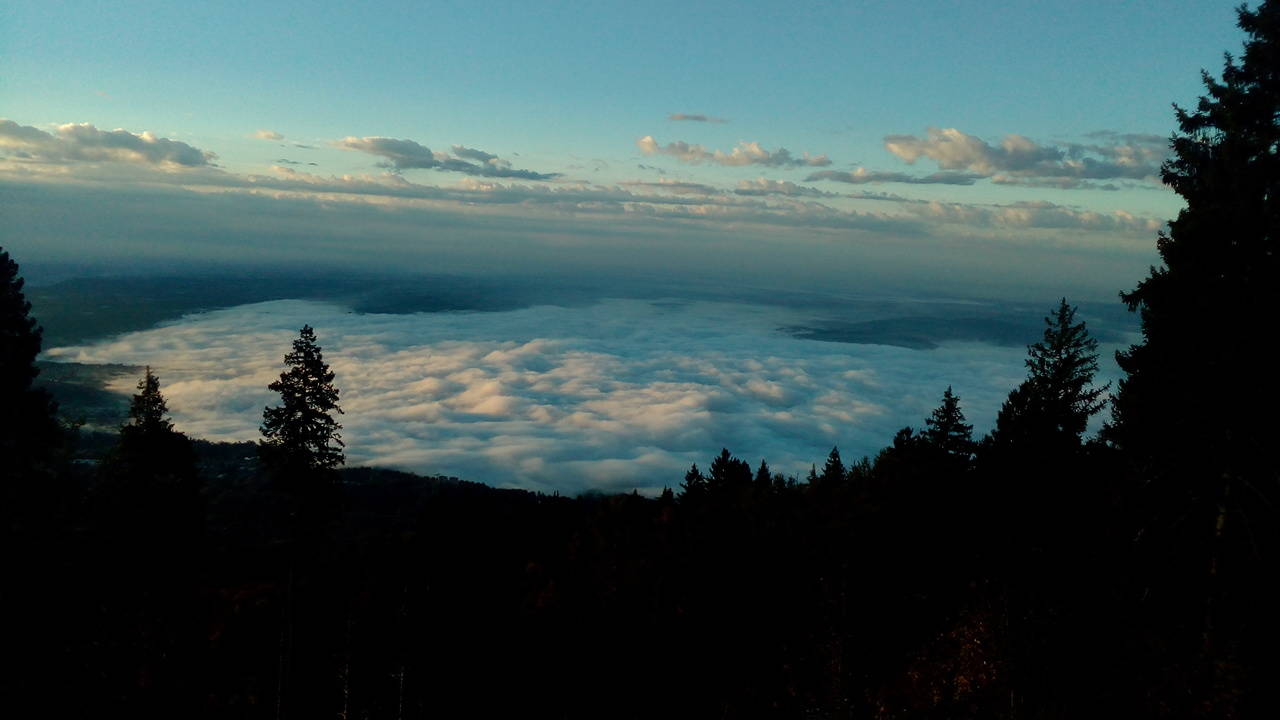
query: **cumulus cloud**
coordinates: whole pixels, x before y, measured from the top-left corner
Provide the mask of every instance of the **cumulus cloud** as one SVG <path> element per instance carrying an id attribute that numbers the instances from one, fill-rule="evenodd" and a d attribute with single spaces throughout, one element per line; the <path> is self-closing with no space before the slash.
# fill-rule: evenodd
<path id="1" fill-rule="evenodd" d="M 7 119 L 0 119 L 0 151 L 13 158 L 24 161 L 48 163 L 108 162 L 170 167 L 197 167 L 210 166 L 217 157 L 214 153 L 201 150 L 186 143 L 157 136 L 148 131 L 137 134 L 121 129 L 103 131 L 88 123 L 71 123 L 58 126 L 53 134 L 31 126 L 24 126 Z"/>
<path id="2" fill-rule="evenodd" d="M 371 154 L 385 159 L 385 165 L 398 171 L 410 169 L 433 169 L 486 177 L 523 179 L 541 181 L 558 177 L 559 173 L 541 173 L 529 170 L 513 168 L 510 162 L 487 152 L 454 145 L 454 156 L 444 152 L 433 151 L 413 140 L 382 137 L 353 137 L 349 136 L 333 144 L 339 148 Z M 479 161 L 473 163 L 463 158 Z"/>
<path id="3" fill-rule="evenodd" d="M 381 465 L 546 490 L 659 490 L 664 483 L 676 485 L 686 468 L 726 447 L 755 463 L 763 456 L 778 470 L 801 475 L 836 443 L 849 458 L 877 451 L 904 425 L 920 425 L 947 384 L 955 387 L 978 430 L 989 427 L 1006 392 L 1023 377 L 1023 349 L 965 343 L 924 350 L 810 341 L 779 332 L 777 328 L 813 320 L 795 310 L 749 305 L 680 301 L 609 300 L 583 308 L 535 307 L 511 312 L 359 315 L 335 304 L 284 300 L 211 312 L 88 346 L 50 349 L 49 359 L 94 363 L 151 364 L 160 375 L 178 430 L 216 440 L 255 440 L 263 408 L 277 399 L 266 387 L 281 371 L 281 357 L 302 323 L 314 326 L 341 387 L 348 463 Z M 114 388 L 130 393 L 137 378 L 125 377 Z"/>
<path id="4" fill-rule="evenodd" d="M 703 114 L 675 113 L 668 116 L 668 120 L 673 121 L 696 122 L 721 124 L 728 123 L 727 119 L 720 118 Z"/>
<path id="5" fill-rule="evenodd" d="M 454 155 L 460 158 L 474 160 L 484 163 L 499 159 L 498 156 L 484 151 L 455 144 L 451 148 Z"/>
<path id="6" fill-rule="evenodd" d="M 823 180 L 854 184 L 898 183 L 915 184 L 971 185 L 983 175 L 966 172 L 940 172 L 925 176 L 913 176 L 905 173 L 881 171 L 868 171 L 863 167 L 851 172 L 826 170 L 813 173 L 806 177 L 807 182 Z"/>
<path id="7" fill-rule="evenodd" d="M 826 155 L 811 156 L 807 153 L 800 157 L 794 157 L 785 147 L 774 151 L 768 151 L 757 142 L 739 142 L 728 154 L 719 150 L 710 151 L 700 145 L 691 145 L 682 141 L 671 142 L 664 146 L 659 144 L 652 136 L 646 136 L 637 140 L 637 147 L 646 155 L 666 155 L 674 157 L 681 162 L 694 165 L 707 163 L 729 166 L 763 165 L 769 167 L 793 168 L 809 166 L 827 166 L 832 163 Z"/>
<path id="8" fill-rule="evenodd" d="M 1008 134 L 996 146 L 954 128 L 929 128 L 924 138 L 908 135 L 892 135 L 885 138 L 885 149 L 911 165 L 923 157 L 932 160 L 943 170 L 966 171 L 984 177 L 1000 176 L 1005 184 L 1035 183 L 1047 178 L 1059 179 L 1061 188 L 1083 187 L 1085 181 L 1114 179 L 1151 180 L 1158 174 L 1159 166 L 1167 151 L 1166 144 L 1146 135 L 1101 134 L 1094 137 L 1105 142 L 1091 144 L 1069 143 L 1060 146 L 1040 144 L 1022 135 Z"/>
<path id="9" fill-rule="evenodd" d="M 264 129 L 260 129 L 251 134 L 254 138 L 272 141 L 280 141 L 284 139 L 284 135 L 275 131 Z"/>

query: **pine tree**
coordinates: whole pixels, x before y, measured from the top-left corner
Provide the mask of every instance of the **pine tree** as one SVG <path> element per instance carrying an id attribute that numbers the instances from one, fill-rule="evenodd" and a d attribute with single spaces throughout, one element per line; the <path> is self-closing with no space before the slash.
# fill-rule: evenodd
<path id="1" fill-rule="evenodd" d="M 107 512 L 115 516 L 117 522 L 133 526 L 132 532 L 150 532 L 161 526 L 188 533 L 194 530 L 198 511 L 198 491 L 196 458 L 194 450 L 186 435 L 173 429 L 173 424 L 167 416 L 167 404 L 160 390 L 159 380 L 148 365 L 137 387 L 139 392 L 132 397 L 128 422 L 121 427 L 117 444 L 103 461 L 99 474 L 103 482 L 97 493 L 106 503 Z"/>
<path id="2" fill-rule="evenodd" d="M 41 349 L 42 330 L 30 314 L 31 306 L 23 294 L 24 281 L 19 275 L 19 265 L 0 247 L 0 466 L 6 478 L 16 480 L 50 472 L 52 460 L 66 440 L 66 435 L 56 418 L 57 406 L 47 392 L 33 386 L 38 370 L 35 360 Z"/>
<path id="3" fill-rule="evenodd" d="M 1045 318 L 1046 327 L 1042 340 L 1028 347 L 1028 378 L 1011 393 L 999 412 L 991 439 L 993 446 L 1040 452 L 1052 448 L 1066 451 L 1079 446 L 1090 417 L 1100 411 L 1106 403 L 1103 397 L 1109 386 L 1093 387 L 1092 382 L 1097 370 L 1097 340 L 1089 336 L 1085 323 L 1075 321 L 1075 308 L 1068 305 L 1064 298 L 1051 316 Z"/>
<path id="4" fill-rule="evenodd" d="M 922 436 L 929 445 L 949 455 L 967 460 L 973 452 L 972 425 L 965 423 L 965 417 L 959 405 L 959 399 L 953 392 L 952 387 L 948 386 L 944 393 L 941 405 L 933 411 L 930 417 L 925 420 L 926 429 Z"/>
<path id="5" fill-rule="evenodd" d="M 131 400 L 128 422 L 121 428 L 120 439 L 115 451 L 107 463 L 117 465 L 115 471 L 119 473 L 145 475 L 149 480 L 164 477 L 183 480 L 193 479 L 195 474 L 194 454 L 187 436 L 173 429 L 173 423 L 167 416 L 167 403 L 160 390 L 159 380 L 148 365 L 137 386 L 138 392 Z"/>
<path id="6" fill-rule="evenodd" d="M 130 419 L 129 426 L 147 432 L 170 431 L 173 423 L 166 417 L 168 411 L 167 404 L 159 388 L 159 380 L 153 373 L 150 366 L 146 366 L 143 379 L 138 382 L 139 393 L 132 397 L 129 415 Z"/>
<path id="7" fill-rule="evenodd" d="M 757 489 L 763 491 L 768 491 L 772 485 L 772 473 L 766 461 L 762 459 L 754 477 L 754 484 Z"/>
<path id="8" fill-rule="evenodd" d="M 1179 129 L 1171 139 L 1172 157 L 1162 166 L 1162 178 L 1186 203 L 1156 243 L 1162 263 L 1122 299 L 1141 316 L 1142 341 L 1116 356 L 1125 377 L 1120 383 L 1104 438 L 1121 451 L 1133 476 L 1129 504 L 1134 510 L 1135 548 L 1145 560 L 1146 608 L 1165 608 L 1164 626 L 1186 628 L 1184 643 L 1203 659 L 1185 663 L 1187 675 L 1213 683 L 1188 692 L 1206 712 L 1229 717 L 1238 701 L 1259 705 L 1239 716 L 1276 716 L 1276 702 L 1262 671 L 1252 680 L 1239 663 L 1271 661 L 1280 632 L 1273 618 L 1280 596 L 1273 590 L 1280 547 L 1280 458 L 1275 449 L 1280 430 L 1280 376 L 1275 369 L 1274 328 L 1280 313 L 1280 3 L 1267 0 L 1251 11 L 1242 5 L 1237 11 L 1239 27 L 1247 36 L 1239 59 L 1227 54 L 1220 81 L 1202 70 L 1206 93 L 1192 110 L 1174 106 Z"/>
<path id="9" fill-rule="evenodd" d="M 752 472 L 748 463 L 733 456 L 726 448 L 722 448 L 720 455 L 713 459 L 709 467 L 707 479 L 709 490 L 713 493 L 739 489 L 749 486 L 752 480 Z"/>
<path id="10" fill-rule="evenodd" d="M 1180 131 L 1172 139 L 1173 157 L 1162 167 L 1162 178 L 1187 204 L 1156 242 L 1163 264 L 1121 298 L 1141 316 L 1142 341 L 1116 357 L 1126 375 L 1119 387 L 1106 438 L 1126 451 L 1137 465 L 1162 475 L 1204 478 L 1207 484 L 1186 490 L 1189 495 L 1212 496 L 1223 494 L 1222 473 L 1252 475 L 1255 489 L 1273 485 L 1280 463 L 1273 449 L 1280 423 L 1275 407 L 1280 401 L 1280 375 L 1275 373 L 1272 330 L 1280 313 L 1280 3 L 1264 2 L 1254 11 L 1238 9 L 1239 27 L 1248 35 L 1241 60 L 1227 56 L 1221 82 L 1202 72 L 1207 91 L 1193 111 L 1175 108 Z"/>
<path id="11" fill-rule="evenodd" d="M 846 475 L 846 469 L 842 462 L 838 447 L 833 447 L 825 463 L 822 471 L 819 477 L 819 481 L 825 484 L 837 484 L 843 481 Z"/>
<path id="12" fill-rule="evenodd" d="M 339 424 L 331 413 L 343 413 L 338 404 L 339 391 L 333 384 L 334 374 L 324 360 L 313 329 L 308 325 L 304 325 L 290 352 L 283 357 L 287 368 L 269 388 L 281 395 L 281 406 L 264 408 L 259 452 L 265 466 L 279 479 L 289 482 L 299 481 L 317 473 L 332 470 L 344 462 Z"/>
<path id="13" fill-rule="evenodd" d="M 680 496 L 682 500 L 696 499 L 703 497 L 707 494 L 707 481 L 695 463 L 685 475 L 681 485 L 681 494 Z"/>

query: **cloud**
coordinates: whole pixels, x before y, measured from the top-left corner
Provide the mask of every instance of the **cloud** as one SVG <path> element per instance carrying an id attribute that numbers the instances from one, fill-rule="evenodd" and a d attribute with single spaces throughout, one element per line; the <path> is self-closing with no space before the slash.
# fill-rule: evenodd
<path id="1" fill-rule="evenodd" d="M 967 171 L 982 177 L 1000 176 L 1007 185 L 1023 181 L 1030 183 L 1049 178 L 1062 180 L 1057 186 L 1063 188 L 1087 187 L 1086 180 L 1122 179 L 1152 181 L 1158 174 L 1159 166 L 1167 152 L 1167 144 L 1147 135 L 1103 134 L 1094 136 L 1107 141 L 1101 144 L 1084 144 L 1042 145 L 1022 135 L 1008 134 L 996 146 L 953 128 L 929 128 L 924 138 L 908 135 L 892 135 L 885 138 L 885 149 L 911 165 L 923 157 L 932 160 L 943 170 Z"/>
<path id="2" fill-rule="evenodd" d="M 451 149 L 454 155 L 460 158 L 475 160 L 483 163 L 498 159 L 498 156 L 481 150 L 469 148 L 459 145 L 453 145 Z"/>
<path id="3" fill-rule="evenodd" d="M 769 167 L 792 168 L 811 166 L 826 166 L 832 163 L 826 155 L 810 156 L 807 152 L 801 157 L 794 157 L 784 147 L 774 151 L 765 150 L 758 142 L 739 142 L 728 154 L 718 150 L 709 151 L 700 145 L 691 145 L 682 141 L 675 141 L 661 147 L 652 136 L 646 136 L 637 140 L 637 145 L 644 155 L 669 155 L 684 163 L 696 165 L 707 163 L 729 166 L 763 165 Z"/>
<path id="4" fill-rule="evenodd" d="M 913 176 L 905 173 L 878 171 L 868 171 L 863 167 L 851 172 L 826 170 L 813 173 L 806 177 L 807 182 L 825 180 L 853 184 L 899 183 L 914 184 L 971 185 L 983 175 L 963 172 L 940 172 L 925 176 Z"/>
<path id="5" fill-rule="evenodd" d="M 534 307 L 509 312 L 384 315 L 351 313 L 341 305 L 299 301 L 277 301 L 211 312 L 84 347 L 51 349 L 53 360 L 154 366 L 179 430 L 214 440 L 256 440 L 263 407 L 277 399 L 266 387 L 281 371 L 281 357 L 303 322 L 314 326 L 341 389 L 348 463 L 381 465 L 546 490 L 656 490 L 678 483 L 685 469 L 727 447 L 754 463 L 765 457 L 779 471 L 801 475 L 836 443 L 850 460 L 888 444 L 898 427 L 921 424 L 947 385 L 954 386 L 978 431 L 989 428 L 1004 396 L 1024 375 L 1022 348 L 961 343 L 923 350 L 802 340 L 776 329 L 811 319 L 793 309 L 737 304 L 681 301 L 608 300 L 582 307 Z M 123 377 L 114 389 L 130 393 L 137 378 Z"/>
<path id="6" fill-rule="evenodd" d="M 696 122 L 722 124 L 730 122 L 726 119 L 700 114 L 675 113 L 668 116 L 668 120 L 673 121 Z"/>
<path id="7" fill-rule="evenodd" d="M 798 185 L 790 181 L 780 181 L 768 179 L 762 177 L 754 180 L 740 180 L 734 191 L 737 195 L 755 196 L 779 195 L 793 197 L 837 197 L 837 193 L 831 193 L 808 187 Z"/>
<path id="8" fill-rule="evenodd" d="M 413 140 L 382 137 L 347 137 L 333 144 L 338 148 L 366 153 L 385 158 L 388 166 L 398 171 L 410 169 L 433 169 L 485 177 L 512 178 L 541 181 L 558 177 L 559 173 L 540 173 L 535 171 L 512 168 L 510 163 L 489 153 L 454 145 L 455 157 L 443 152 L 435 152 Z M 469 162 L 461 157 L 467 157 L 481 162 Z"/>
<path id="9" fill-rule="evenodd" d="M 1122 209 L 1108 213 L 1074 209 L 1044 201 L 1033 201 L 991 206 L 936 202 L 922 203 L 912 208 L 914 212 L 938 221 L 976 226 L 1065 229 L 1094 232 L 1120 232 L 1149 237 L 1164 227 L 1164 222 L 1154 218 L 1137 216 Z"/>
<path id="10" fill-rule="evenodd" d="M 618 183 L 624 187 L 633 187 L 649 189 L 655 189 L 676 194 L 709 195 L 718 195 L 721 191 L 709 185 L 665 178 L 660 178 L 657 182 L 637 181 L 631 181 Z"/>
<path id="11" fill-rule="evenodd" d="M 285 136 L 275 131 L 264 129 L 260 129 L 251 134 L 254 138 L 272 141 L 279 141 L 283 140 Z"/>
<path id="12" fill-rule="evenodd" d="M 201 150 L 183 142 L 157 136 L 148 131 L 138 134 L 121 129 L 103 131 L 88 123 L 71 123 L 58 126 L 53 134 L 28 126 L 23 126 L 7 119 L 0 119 L 0 152 L 22 161 L 48 163 L 107 162 L 170 167 L 208 167 L 217 158 L 214 153 Z"/>

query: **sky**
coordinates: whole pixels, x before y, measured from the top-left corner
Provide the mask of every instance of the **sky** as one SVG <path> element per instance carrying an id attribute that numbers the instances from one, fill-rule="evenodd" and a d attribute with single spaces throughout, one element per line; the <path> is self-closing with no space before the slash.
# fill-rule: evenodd
<path id="1" fill-rule="evenodd" d="M 855 457 L 882 447 L 903 424 L 919 424 L 948 384 L 955 386 L 979 431 L 989 427 L 1002 398 L 1024 373 L 1020 346 L 949 341 L 931 349 L 823 342 L 779 330 L 833 317 L 789 317 L 785 302 L 758 304 L 772 292 L 826 294 L 843 311 L 879 294 L 907 308 L 932 296 L 988 308 L 1072 302 L 1113 303 L 1158 261 L 1154 239 L 1182 202 L 1158 180 L 1177 104 L 1191 106 L 1203 90 L 1199 71 L 1220 72 L 1224 53 L 1241 47 L 1232 0 L 1125 2 L 383 2 L 9 2 L 0 11 L 0 241 L 36 283 L 70 273 L 131 274 L 281 269 L 509 278 L 523 286 L 619 288 L 587 303 L 535 306 L 482 314 L 356 314 L 341 302 L 286 300 L 229 308 L 82 346 L 45 349 L 52 359 L 156 366 L 180 430 L 211 439 L 252 439 L 282 347 L 302 321 L 316 326 L 345 390 L 351 460 L 545 489 L 645 489 L 725 445 L 800 475 L 834 443 Z M 654 299 L 681 285 L 700 289 L 669 302 Z"/>
<path id="2" fill-rule="evenodd" d="M 838 283 L 861 274 L 904 286 L 925 284 L 949 291 L 1114 297 L 1153 261 L 1153 235 L 1180 205 L 1155 177 L 1174 123 L 1170 104 L 1195 102 L 1201 68 L 1218 71 L 1223 52 L 1240 47 L 1231 2 L 605 3 L 63 3 L 14 1 L 0 17 L 0 208 L 9 220 L 0 241 L 34 262 L 173 258 L 225 262 L 313 261 L 459 270 L 665 271 L 677 266 L 778 283 Z"/>

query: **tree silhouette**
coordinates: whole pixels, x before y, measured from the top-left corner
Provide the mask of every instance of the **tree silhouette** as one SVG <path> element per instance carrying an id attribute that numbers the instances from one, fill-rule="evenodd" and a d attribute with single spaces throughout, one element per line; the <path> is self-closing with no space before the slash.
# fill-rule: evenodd
<path id="1" fill-rule="evenodd" d="M 1174 106 L 1179 129 L 1171 138 L 1172 157 L 1162 166 L 1162 180 L 1185 200 L 1185 207 L 1156 241 L 1162 263 L 1122 299 L 1141 317 L 1142 340 L 1116 357 L 1124 373 L 1104 437 L 1122 452 L 1134 477 L 1130 499 L 1152 607 L 1163 607 L 1169 614 L 1165 625 L 1186 628 L 1185 644 L 1204 657 L 1182 671 L 1215 687 L 1195 693 L 1226 717 L 1234 704 L 1217 692 L 1239 661 L 1268 657 L 1280 636 L 1274 616 L 1279 597 L 1272 589 L 1280 548 L 1280 458 L 1274 448 L 1280 429 L 1280 377 L 1275 370 L 1272 330 L 1280 311 L 1280 3 L 1267 1 L 1251 11 L 1242 5 L 1236 12 L 1246 40 L 1239 60 L 1227 54 L 1220 81 L 1202 70 L 1206 93 L 1192 110 Z M 1255 690 L 1267 696 L 1266 684 L 1258 679 Z"/>
<path id="2" fill-rule="evenodd" d="M 41 349 L 42 331 L 30 313 L 31 307 L 23 292 L 24 281 L 19 275 L 19 265 L 0 247 L 0 466 L 6 470 L 7 477 L 14 480 L 51 471 L 51 462 L 66 437 L 56 418 L 57 406 L 46 391 L 32 386 L 39 370 L 34 361 Z"/>
<path id="3" fill-rule="evenodd" d="M 1065 450 L 1078 447 L 1090 417 L 1105 407 L 1104 394 L 1109 386 L 1093 387 L 1092 382 L 1097 370 L 1097 341 L 1088 335 L 1085 322 L 1075 322 L 1075 308 L 1068 305 L 1064 298 L 1051 316 L 1045 318 L 1046 327 L 1042 340 L 1028 347 L 1028 378 L 1011 392 L 998 414 L 991 440 L 996 447 L 1044 450 L 1053 447 Z"/>
<path id="4" fill-rule="evenodd" d="M 151 490 L 156 483 L 188 484 L 196 480 L 195 456 L 189 440 L 184 434 L 173 429 L 173 424 L 167 416 L 167 404 L 160 390 L 159 380 L 148 365 L 137 387 L 139 392 L 131 398 L 129 420 L 121 429 L 117 446 L 105 460 L 103 469 L 105 474 Z"/>
<path id="5" fill-rule="evenodd" d="M 1240 62 L 1228 55 L 1220 82 L 1202 72 L 1207 91 L 1193 111 L 1175 108 L 1180 131 L 1172 139 L 1173 157 L 1162 167 L 1162 178 L 1187 204 L 1156 242 L 1163 264 L 1122 298 L 1141 316 L 1143 340 L 1116 357 L 1126 376 L 1120 383 L 1106 437 L 1152 473 L 1178 485 L 1200 477 L 1204 482 L 1184 488 L 1185 495 L 1209 498 L 1228 494 L 1223 477 L 1249 478 L 1250 494 L 1273 486 L 1280 463 L 1273 448 L 1280 424 L 1275 408 L 1280 398 L 1280 378 L 1275 371 L 1270 331 L 1280 313 L 1280 15 L 1280 5 L 1265 1 L 1255 11 L 1239 8 L 1239 26 L 1248 35 Z"/>
<path id="6" fill-rule="evenodd" d="M 846 475 L 846 469 L 842 461 L 838 448 L 833 446 L 830 452 L 819 477 L 819 481 L 824 484 L 837 484 L 843 481 Z"/>
<path id="7" fill-rule="evenodd" d="M 132 397 L 129 415 L 131 423 L 127 426 L 147 432 L 167 431 L 172 429 L 172 423 L 166 416 L 168 411 L 167 404 L 159 388 L 159 381 L 152 371 L 150 366 L 146 366 L 143 379 L 139 381 L 138 388 L 140 392 Z"/>
<path id="8" fill-rule="evenodd" d="M 339 391 L 333 384 L 334 374 L 324 360 L 313 330 L 309 325 L 303 325 L 290 353 L 283 356 L 287 369 L 268 387 L 281 395 L 281 406 L 264 408 L 259 452 L 265 466 L 280 479 L 288 481 L 300 480 L 317 472 L 332 470 L 344 462 L 339 424 L 331 413 L 343 413 L 338 404 Z"/>
<path id="9" fill-rule="evenodd" d="M 148 366 L 137 386 L 139 392 L 132 397 L 128 422 L 121 427 L 116 445 L 103 460 L 99 472 L 100 483 L 96 495 L 102 519 L 108 526 L 120 528 L 116 534 L 122 537 L 133 537 L 153 546 L 161 538 L 167 552 L 172 553 L 185 546 L 198 534 L 201 525 L 197 463 L 194 449 L 186 435 L 173 429 L 158 379 Z"/>
<path id="10" fill-rule="evenodd" d="M 753 482 L 757 490 L 764 491 L 770 490 L 772 486 L 772 473 L 766 461 L 762 459 L 756 471 Z"/>
<path id="11" fill-rule="evenodd" d="M 691 467 L 686 473 L 681 484 L 681 494 L 680 496 L 682 500 L 695 500 L 704 497 L 707 493 L 707 480 L 695 463 Z"/>
<path id="12" fill-rule="evenodd" d="M 733 456 L 726 448 L 722 448 L 721 453 L 713 459 L 709 467 L 707 481 L 709 489 L 713 493 L 744 488 L 750 485 L 753 476 L 749 464 Z"/>
<path id="13" fill-rule="evenodd" d="M 959 405 L 959 399 L 953 392 L 952 387 L 948 386 L 944 392 L 941 405 L 933 411 L 930 417 L 925 420 L 926 426 L 923 436 L 926 442 L 935 448 L 947 454 L 967 461 L 973 450 L 972 425 L 965 422 L 965 417 Z"/>

